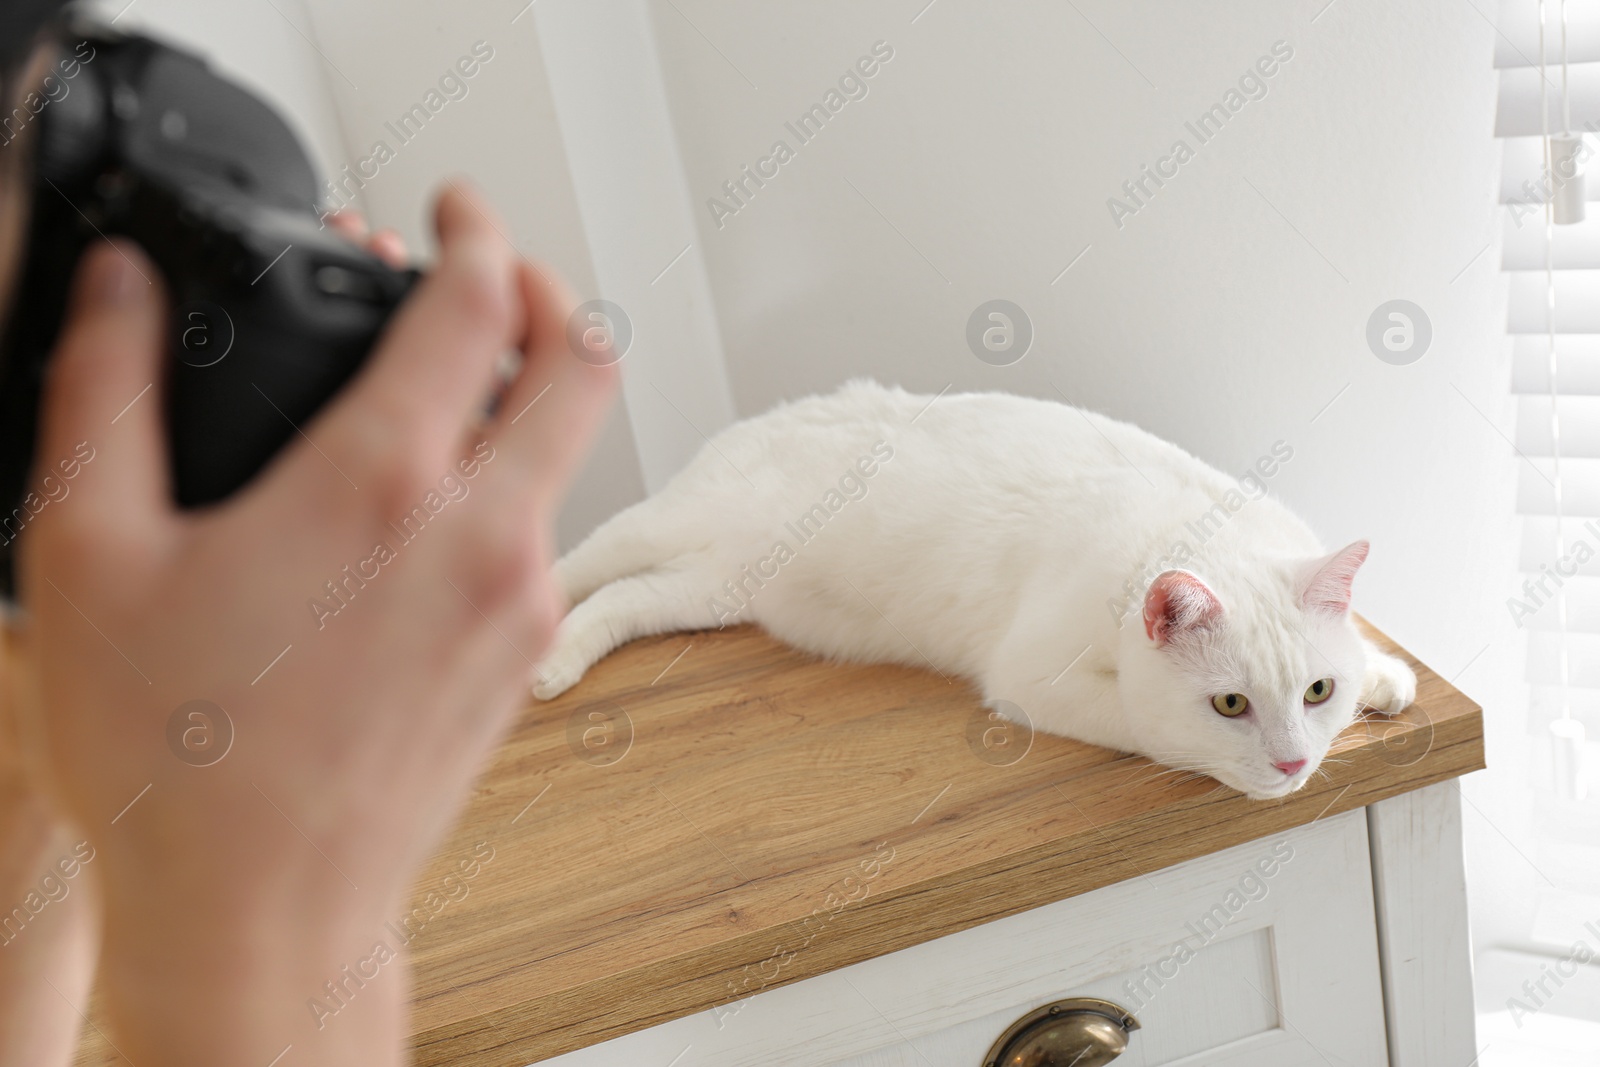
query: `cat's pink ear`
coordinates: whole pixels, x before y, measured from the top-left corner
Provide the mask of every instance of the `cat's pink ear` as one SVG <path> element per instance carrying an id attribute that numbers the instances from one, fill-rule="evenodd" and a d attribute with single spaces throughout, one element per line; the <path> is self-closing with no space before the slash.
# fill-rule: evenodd
<path id="1" fill-rule="evenodd" d="M 1157 576 L 1146 593 L 1143 615 L 1147 636 L 1160 646 L 1185 633 L 1213 624 L 1221 617 L 1223 610 L 1221 603 L 1207 585 L 1196 575 L 1184 570 L 1168 570 Z"/>
<path id="2" fill-rule="evenodd" d="M 1367 557 L 1370 543 L 1361 539 L 1311 565 L 1302 596 L 1302 604 L 1307 610 L 1339 615 L 1346 613 L 1350 606 L 1353 581 L 1358 570 Z"/>

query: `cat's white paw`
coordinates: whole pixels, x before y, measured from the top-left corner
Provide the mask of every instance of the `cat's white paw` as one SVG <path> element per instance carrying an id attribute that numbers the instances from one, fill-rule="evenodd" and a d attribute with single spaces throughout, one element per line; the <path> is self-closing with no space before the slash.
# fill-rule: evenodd
<path id="1" fill-rule="evenodd" d="M 1360 701 L 1366 707 L 1383 715 L 1396 715 L 1413 702 L 1416 694 L 1416 680 L 1414 672 L 1401 660 L 1376 650 L 1369 650 L 1367 666 Z"/>
<path id="2" fill-rule="evenodd" d="M 530 682 L 533 695 L 539 700 L 551 700 L 568 690 L 582 678 L 584 671 L 581 667 L 563 663 L 558 656 L 539 664 Z"/>

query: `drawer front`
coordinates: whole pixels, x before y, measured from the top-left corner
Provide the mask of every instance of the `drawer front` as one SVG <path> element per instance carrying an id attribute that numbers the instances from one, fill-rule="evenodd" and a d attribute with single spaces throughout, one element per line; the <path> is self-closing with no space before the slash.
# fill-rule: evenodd
<path id="1" fill-rule="evenodd" d="M 1141 1024 L 1118 1063 L 1134 1067 L 1271 1067 L 1339 1063 L 1378 1067 L 1388 1063 L 1365 814 L 1358 810 L 758 995 L 545 1062 L 565 1067 L 655 1063 L 677 1067 L 980 1067 L 992 1042 L 1016 1017 L 1053 1000 L 1084 995 L 1110 1000 L 1133 1012 Z"/>

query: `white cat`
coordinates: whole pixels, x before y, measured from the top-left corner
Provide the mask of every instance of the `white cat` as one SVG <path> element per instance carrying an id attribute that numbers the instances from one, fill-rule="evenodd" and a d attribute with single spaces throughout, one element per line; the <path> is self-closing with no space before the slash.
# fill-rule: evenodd
<path id="1" fill-rule="evenodd" d="M 785 404 L 720 432 L 660 493 L 615 515 L 555 566 L 572 608 L 539 670 L 534 693 L 548 700 L 574 685 L 592 664 L 619 645 L 642 635 L 753 622 L 795 647 L 838 660 L 907 663 L 974 680 L 988 705 L 1046 731 L 1146 756 L 1171 767 L 1202 771 L 1257 799 L 1283 796 L 1304 784 L 1362 703 L 1393 715 L 1413 700 L 1416 680 L 1407 666 L 1362 639 L 1349 616 L 1351 583 L 1369 548 L 1361 541 L 1328 555 L 1304 523 L 1266 494 L 1265 480 L 1293 451 L 1282 443 L 1239 481 L 1134 426 L 1059 403 L 995 393 L 920 396 L 859 379 L 832 394 Z"/>

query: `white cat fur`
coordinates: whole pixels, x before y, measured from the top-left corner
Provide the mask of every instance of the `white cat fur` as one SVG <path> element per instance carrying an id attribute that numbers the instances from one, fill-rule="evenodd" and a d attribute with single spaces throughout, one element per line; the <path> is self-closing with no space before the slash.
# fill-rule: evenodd
<path id="1" fill-rule="evenodd" d="M 1061 403 L 997 393 L 921 396 L 857 379 L 834 393 L 787 403 L 721 431 L 660 493 L 615 515 L 556 565 L 556 575 L 573 607 L 539 669 L 534 693 L 545 700 L 567 690 L 608 651 L 638 636 L 753 621 L 792 646 L 838 660 L 927 666 L 976 682 L 986 703 L 1048 732 L 1147 756 L 1167 766 L 1201 771 L 1255 798 L 1282 796 L 1302 786 L 1362 704 L 1393 715 L 1415 697 L 1413 672 L 1363 639 L 1348 615 L 1349 584 L 1366 553 L 1365 541 L 1329 555 L 1304 523 L 1275 500 L 1136 427 Z M 1211 698 L 1228 692 L 1247 695 L 1251 710 L 1235 719 L 1217 713 Z M 1334 677 L 1334 695 L 1320 705 L 1303 702 L 1309 684 Z M 1291 775 L 1274 765 L 1304 759 L 1305 766 Z"/>

